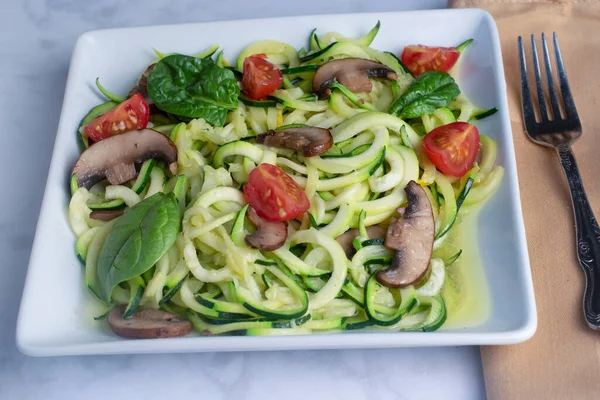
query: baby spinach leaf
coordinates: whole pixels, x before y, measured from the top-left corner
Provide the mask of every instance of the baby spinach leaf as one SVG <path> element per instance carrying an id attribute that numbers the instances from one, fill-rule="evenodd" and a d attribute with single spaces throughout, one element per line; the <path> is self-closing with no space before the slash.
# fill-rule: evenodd
<path id="1" fill-rule="evenodd" d="M 237 108 L 240 90 L 233 72 L 227 69 L 218 67 L 210 58 L 199 58 L 178 54 L 174 54 L 161 59 L 148 77 L 148 92 L 151 99 L 159 109 L 179 116 L 193 118 L 203 118 L 212 125 L 219 126 L 224 125 L 228 110 Z"/>
<path id="2" fill-rule="evenodd" d="M 454 80 L 449 74 L 439 71 L 429 71 L 419 75 L 412 83 L 406 92 L 399 97 L 390 109 L 389 113 L 404 118 L 415 118 L 425 114 L 432 114 L 437 108 L 445 107 L 460 94 L 460 90 Z"/>
<path id="3" fill-rule="evenodd" d="M 152 267 L 158 260 L 175 242 L 180 225 L 180 216 L 177 202 L 172 194 L 168 195 L 159 192 L 127 210 L 117 221 L 108 236 L 100 252 L 98 264 L 98 272 L 100 295 L 105 302 L 110 302 L 113 289 L 120 283 L 139 276 Z"/>

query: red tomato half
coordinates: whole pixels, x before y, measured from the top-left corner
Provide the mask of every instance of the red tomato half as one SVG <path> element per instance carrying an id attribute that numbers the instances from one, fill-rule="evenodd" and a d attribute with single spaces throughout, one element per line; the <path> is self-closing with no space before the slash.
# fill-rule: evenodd
<path id="1" fill-rule="evenodd" d="M 415 76 L 427 71 L 438 70 L 438 71 L 447 72 L 454 66 L 459 57 L 460 53 L 456 48 L 450 47 L 431 47 L 420 45 L 415 45 L 413 46 L 408 46 L 404 48 L 401 58 L 402 61 Z"/>
<path id="2" fill-rule="evenodd" d="M 308 210 L 310 206 L 309 200 L 302 188 L 287 174 L 280 168 L 274 165 L 262 163 L 251 171 L 248 177 L 248 183 L 244 187 L 244 193 L 250 205 L 260 217 L 270 221 L 285 221 L 293 219 L 299 216 Z"/>
<path id="3" fill-rule="evenodd" d="M 475 126 L 465 122 L 454 122 L 434 129 L 425 136 L 423 142 L 424 148 L 428 156 L 438 169 L 446 174 L 458 177 L 462 177 L 472 167 L 480 148 L 479 134 L 478 130 Z"/>
<path id="4" fill-rule="evenodd" d="M 245 95 L 251 99 L 258 100 L 266 97 L 275 91 L 283 83 L 283 78 L 280 70 L 273 64 L 267 61 L 265 54 L 257 54 L 248 57 L 245 59 L 243 67 L 242 90 Z"/>
<path id="5" fill-rule="evenodd" d="M 114 135 L 124 133 L 128 131 L 145 128 L 149 120 L 149 107 L 142 95 L 136 94 L 131 97 L 107 113 L 97 118 L 85 126 L 85 131 L 92 140 L 96 142 Z"/>

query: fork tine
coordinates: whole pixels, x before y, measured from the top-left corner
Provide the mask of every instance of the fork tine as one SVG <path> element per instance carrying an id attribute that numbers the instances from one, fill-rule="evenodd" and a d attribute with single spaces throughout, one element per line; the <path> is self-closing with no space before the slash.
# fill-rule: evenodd
<path id="1" fill-rule="evenodd" d="M 545 64 L 546 70 L 546 76 L 548 85 L 550 101 L 554 117 L 554 120 L 560 120 L 561 118 L 557 95 L 555 90 L 552 71 L 551 63 L 545 35 L 546 34 L 542 33 L 542 41 L 544 57 Z"/>
<path id="2" fill-rule="evenodd" d="M 521 98 L 523 114 L 527 126 L 527 118 L 530 116 L 534 116 L 534 109 L 529 85 L 526 62 L 524 49 L 521 36 L 518 36 L 518 44 L 520 57 L 521 75 Z"/>
<path id="3" fill-rule="evenodd" d="M 538 102 L 540 110 L 541 121 L 548 120 L 548 116 L 547 112 L 546 103 L 544 96 L 543 86 L 542 81 L 539 64 L 535 37 L 532 33 L 531 38 L 532 50 L 534 69 L 536 86 L 538 98 Z"/>
<path id="4" fill-rule="evenodd" d="M 566 118 L 578 118 L 578 116 L 573 97 L 570 88 L 562 58 L 556 32 L 554 32 L 553 37 L 555 56 L 557 64 L 557 71 L 562 95 L 565 107 Z"/>

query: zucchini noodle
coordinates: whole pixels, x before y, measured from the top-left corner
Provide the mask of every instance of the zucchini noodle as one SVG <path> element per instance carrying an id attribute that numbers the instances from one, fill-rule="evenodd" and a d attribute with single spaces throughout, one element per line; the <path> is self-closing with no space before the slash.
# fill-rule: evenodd
<path id="1" fill-rule="evenodd" d="M 462 95 L 450 107 L 411 121 L 387 113 L 394 101 L 407 90 L 413 79 L 393 55 L 369 47 L 380 25 L 360 39 L 349 39 L 334 31 L 321 36 L 312 33 L 308 52 L 271 39 L 253 43 L 243 50 L 233 68 L 242 71 L 245 57 L 264 53 L 269 61 L 283 69 L 304 67 L 344 57 L 366 58 L 383 64 L 397 72 L 397 81 L 374 80 L 371 93 L 357 93 L 358 105 L 350 101 L 340 90 L 333 90 L 329 98 L 318 99 L 312 92 L 313 66 L 285 76 L 285 86 L 272 93 L 268 107 L 239 102 L 237 108 L 229 111 L 223 127 L 216 127 L 200 118 L 163 127 L 178 149 L 178 177 L 160 163 L 149 165 L 145 181 L 120 185 L 97 184 L 89 191 L 82 187 L 73 192 L 67 216 L 77 239 L 77 253 L 84 262 L 87 286 L 95 290 L 99 252 L 114 223 L 90 219 L 91 209 L 127 209 L 156 193 L 175 193 L 182 209 L 182 224 L 175 243 L 139 281 L 132 280 L 117 286 L 112 299 L 116 303 L 130 303 L 134 290 L 143 289 L 140 305 L 149 308 L 163 307 L 191 321 L 196 329 L 215 335 L 242 331 L 248 334 L 297 334 L 371 326 L 397 330 L 430 329 L 435 316 L 444 310 L 443 290 L 446 268 L 442 259 L 432 258 L 428 275 L 415 287 L 396 289 L 379 286 L 371 276 L 379 269 L 389 266 L 394 252 L 366 235 L 366 227 L 378 224 L 386 228 L 398 208 L 406 207 L 405 186 L 412 180 L 424 186 L 433 209 L 437 233 L 453 225 L 461 204 L 473 206 L 482 204 L 492 195 L 502 180 L 503 168 L 496 165 L 497 145 L 491 137 L 481 135 L 481 153 L 473 170 L 474 182 L 467 197 L 456 203 L 467 179 L 456 179 L 439 172 L 424 151 L 422 133 L 456 120 L 468 120 L 476 108 Z M 288 238 L 283 246 L 273 251 L 262 251 L 249 247 L 244 239 L 256 229 L 246 218 L 247 200 L 240 186 L 248 182 L 248 174 L 261 162 L 279 166 L 303 188 L 311 204 L 309 214 L 288 223 Z M 292 150 L 271 148 L 256 143 L 254 136 L 289 124 L 303 124 L 331 129 L 334 146 L 321 156 L 305 157 Z M 360 228 L 354 240 L 356 251 L 347 259 L 344 248 L 335 239 L 352 228 Z M 213 46 L 204 56 L 215 54 L 219 46 Z M 435 247 L 446 245 L 440 238 Z M 220 64 L 228 65 L 220 55 Z"/>

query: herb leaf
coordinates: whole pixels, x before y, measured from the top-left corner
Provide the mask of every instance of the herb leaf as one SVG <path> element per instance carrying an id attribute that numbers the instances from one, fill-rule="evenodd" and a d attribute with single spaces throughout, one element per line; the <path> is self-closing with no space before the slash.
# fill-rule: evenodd
<path id="1" fill-rule="evenodd" d="M 192 118 L 203 118 L 209 123 L 216 126 L 224 126 L 228 110 L 237 108 L 240 90 L 233 72 L 227 69 L 218 67 L 210 58 L 199 58 L 178 54 L 174 54 L 161 59 L 148 77 L 148 92 L 150 97 L 159 109 L 180 116 Z"/>
<path id="2" fill-rule="evenodd" d="M 139 276 L 152 267 L 158 260 L 175 242 L 180 224 L 179 207 L 173 195 L 167 195 L 159 192 L 127 210 L 116 222 L 103 245 L 98 262 L 99 294 L 106 303 L 110 302 L 113 289 L 120 283 Z"/>
<path id="3" fill-rule="evenodd" d="M 460 90 L 454 80 L 449 74 L 439 71 L 429 71 L 419 75 L 412 83 L 406 92 L 399 97 L 390 109 L 389 113 L 397 116 L 401 118 L 415 118 L 425 114 L 432 114 L 437 108 L 445 107 L 460 94 Z"/>

